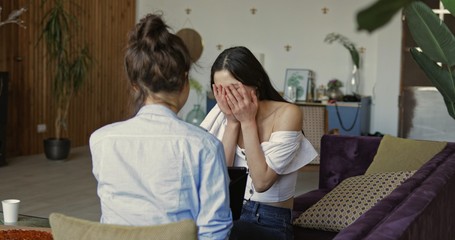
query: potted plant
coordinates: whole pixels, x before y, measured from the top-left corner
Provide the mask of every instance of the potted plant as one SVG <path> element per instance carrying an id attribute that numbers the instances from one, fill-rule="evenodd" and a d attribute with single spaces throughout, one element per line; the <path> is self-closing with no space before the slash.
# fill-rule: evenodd
<path id="1" fill-rule="evenodd" d="M 341 44 L 349 51 L 352 61 L 352 70 L 350 79 L 348 79 L 347 84 L 347 88 L 346 93 L 351 94 L 359 99 L 359 95 L 360 75 L 359 71 L 360 69 L 360 55 L 355 44 L 342 34 L 336 33 L 329 33 L 324 40 L 324 41 L 330 44 L 335 41 L 339 42 Z"/>
<path id="2" fill-rule="evenodd" d="M 44 140 L 44 151 L 47 158 L 51 160 L 62 160 L 67 158 L 69 153 L 71 144 L 69 139 L 63 137 L 63 131 L 67 131 L 68 121 L 68 112 L 71 101 L 75 95 L 81 88 L 88 73 L 91 60 L 87 46 L 81 47 L 75 40 L 76 32 L 79 26 L 76 16 L 70 11 L 66 0 L 43 0 L 41 7 L 45 7 L 48 2 L 50 6 L 42 20 L 43 29 L 39 40 L 44 39 L 48 60 L 50 63 L 50 71 L 52 75 L 52 93 L 56 110 L 56 116 L 54 124 L 55 130 L 55 137 Z"/>
<path id="3" fill-rule="evenodd" d="M 327 93 L 329 97 L 330 100 L 341 101 L 343 97 L 343 93 L 341 92 L 340 88 L 343 87 L 343 83 L 339 80 L 337 79 L 333 79 L 329 81 L 327 85 Z"/>
<path id="4" fill-rule="evenodd" d="M 358 30 L 366 30 L 371 33 L 372 32 L 388 23 L 392 17 L 402 9 L 407 21 L 409 29 L 414 40 L 421 49 L 415 48 L 410 49 L 411 54 L 419 66 L 425 73 L 442 95 L 447 109 L 450 116 L 455 119 L 455 75 L 452 70 L 455 66 L 455 38 L 453 34 L 443 21 L 441 21 L 427 5 L 421 1 L 403 0 L 385 1 L 379 0 L 357 14 Z M 455 17 L 455 1 L 451 0 L 441 0 L 446 9 Z"/>

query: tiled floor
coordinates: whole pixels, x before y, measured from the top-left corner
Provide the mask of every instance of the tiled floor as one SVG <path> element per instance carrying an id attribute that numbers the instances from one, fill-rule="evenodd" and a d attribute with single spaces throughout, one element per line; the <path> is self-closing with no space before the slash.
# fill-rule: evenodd
<path id="1" fill-rule="evenodd" d="M 20 210 L 20 214 L 44 217 L 48 217 L 51 212 L 58 212 L 77 217 L 94 221 L 98 221 L 100 216 L 99 200 L 96 194 L 96 182 L 91 172 L 91 162 L 90 153 L 88 147 L 73 148 L 68 160 L 63 162 L 53 161 L 47 160 L 43 154 L 7 159 L 8 165 L 4 167 L 0 167 L 0 199 L 16 198 L 21 200 Z M 317 188 L 318 178 L 318 171 L 300 171 L 296 188 L 296 195 L 312 190 Z"/>
<path id="2" fill-rule="evenodd" d="M 96 182 L 91 172 L 91 159 L 88 147 L 73 148 L 69 159 L 63 162 L 46 160 L 44 154 L 7 159 L 8 165 L 0 168 L 0 176 L 1 180 L 0 189 L 0 199 L 13 198 L 21 199 L 20 210 L 20 214 L 44 217 L 48 217 L 51 212 L 58 212 L 90 220 L 99 220 L 100 212 L 99 202 L 96 192 Z"/>

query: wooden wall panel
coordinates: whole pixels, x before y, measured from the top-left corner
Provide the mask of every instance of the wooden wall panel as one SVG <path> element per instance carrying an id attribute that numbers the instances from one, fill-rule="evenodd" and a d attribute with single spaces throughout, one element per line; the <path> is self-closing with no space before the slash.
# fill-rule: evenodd
<path id="1" fill-rule="evenodd" d="M 79 16 L 80 29 L 78 39 L 87 42 L 94 61 L 88 79 L 77 96 L 73 100 L 70 107 L 67 137 L 71 139 L 73 147 L 87 145 L 91 133 L 98 128 L 109 123 L 127 118 L 128 85 L 125 76 L 123 65 L 123 59 L 127 33 L 135 23 L 135 0 L 77 0 L 79 7 L 76 11 Z M 54 124 L 55 108 L 52 96 L 50 67 L 46 58 L 43 42 L 38 42 L 41 28 L 41 19 L 45 11 L 40 5 L 40 1 L 16 0 L 0 0 L 0 6 L 7 4 L 9 8 L 27 6 L 28 10 L 22 17 L 26 22 L 27 28 L 23 29 L 13 25 L 0 29 L 0 70 L 10 72 L 10 79 L 7 142 L 6 140 L 7 157 L 43 153 L 42 140 L 54 135 Z M 44 133 L 37 133 L 37 124 L 46 124 L 48 130 Z"/>
<path id="2" fill-rule="evenodd" d="M 11 67 L 12 63 L 12 57 L 14 56 L 14 52 L 17 51 L 17 44 L 15 44 L 17 37 L 18 26 L 14 24 L 7 24 L 0 27 L 0 71 L 5 71 Z M 9 14 L 13 9 L 17 8 L 17 0 L 0 0 L 0 7 L 2 7 L 2 16 L 1 20 L 6 20 Z"/>

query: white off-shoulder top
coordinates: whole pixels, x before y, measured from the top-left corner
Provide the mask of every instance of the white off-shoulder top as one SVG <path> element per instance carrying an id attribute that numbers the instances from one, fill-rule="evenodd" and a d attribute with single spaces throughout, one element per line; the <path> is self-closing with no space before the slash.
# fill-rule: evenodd
<path id="1" fill-rule="evenodd" d="M 286 200 L 294 196 L 298 170 L 299 169 L 309 163 L 317 156 L 317 152 L 311 144 L 300 131 L 278 131 L 272 133 L 269 140 L 261 143 L 261 147 L 265 155 L 266 161 L 269 167 L 273 169 L 280 176 L 277 180 L 267 191 L 260 193 L 255 191 L 253 186 L 251 176 L 248 177 L 245 193 L 245 199 L 261 202 L 278 202 Z M 226 119 L 217 104 L 215 106 L 200 125 L 221 140 L 223 136 L 226 124 Z M 247 162 L 248 159 L 243 148 L 237 147 L 234 165 L 248 167 Z"/>

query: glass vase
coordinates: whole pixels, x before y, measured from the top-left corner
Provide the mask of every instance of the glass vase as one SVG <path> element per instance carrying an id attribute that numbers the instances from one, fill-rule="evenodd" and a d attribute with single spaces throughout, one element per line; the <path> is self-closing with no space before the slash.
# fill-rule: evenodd
<path id="1" fill-rule="evenodd" d="M 360 76 L 360 69 L 354 64 L 353 63 L 352 70 L 352 71 L 346 85 L 346 95 L 352 95 L 357 96 L 361 94 L 359 94 Z"/>
<path id="2" fill-rule="evenodd" d="M 199 126 L 205 117 L 205 113 L 201 108 L 200 104 L 195 104 L 193 108 L 187 115 L 185 121 L 194 125 Z"/>

